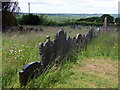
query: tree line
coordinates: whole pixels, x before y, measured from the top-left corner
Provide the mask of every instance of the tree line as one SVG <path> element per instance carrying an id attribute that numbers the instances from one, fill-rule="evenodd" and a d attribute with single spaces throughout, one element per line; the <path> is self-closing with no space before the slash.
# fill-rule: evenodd
<path id="1" fill-rule="evenodd" d="M 58 22 L 51 20 L 50 21 L 48 20 L 46 15 L 41 15 L 37 16 L 39 15 L 27 14 L 27 15 L 23 15 L 22 17 L 18 19 L 18 23 L 22 25 L 36 25 L 51 26 L 62 26 L 73 25 L 74 24 L 86 26 L 87 25 L 102 26 L 104 21 L 104 18 L 107 17 L 107 21 L 108 25 L 114 25 L 115 23 L 119 23 L 120 19 L 120 18 L 115 18 L 112 16 L 108 14 L 104 14 L 100 17 L 93 17 L 85 18 L 81 18 L 77 20 L 72 21 L 74 20 L 65 20 L 62 22 Z"/>

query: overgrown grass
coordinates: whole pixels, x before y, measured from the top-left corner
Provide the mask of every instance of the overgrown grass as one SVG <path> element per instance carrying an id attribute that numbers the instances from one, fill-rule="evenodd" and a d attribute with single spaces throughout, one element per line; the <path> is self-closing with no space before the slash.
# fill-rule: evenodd
<path id="1" fill-rule="evenodd" d="M 18 70 L 19 72 L 22 68 L 22 67 L 31 62 L 35 61 L 39 61 L 40 59 L 39 53 L 38 50 L 38 43 L 43 42 L 46 40 L 46 36 L 49 35 L 50 35 L 51 39 L 52 40 L 57 31 L 61 29 L 61 27 L 44 27 L 44 31 L 42 32 L 32 32 L 22 33 L 17 31 L 15 32 L 7 32 L 2 34 L 2 87 L 5 88 L 16 88 L 20 87 L 19 82 L 19 77 Z M 65 30 L 68 34 L 68 36 L 76 36 L 77 33 L 84 33 L 88 31 L 88 29 L 83 27 L 82 30 L 73 30 L 68 27 L 65 27 Z M 31 27 L 35 27 L 39 28 L 39 26 L 33 26 Z M 24 27 L 28 27 L 30 26 L 26 26 Z"/>
<path id="2" fill-rule="evenodd" d="M 70 71 L 72 64 L 73 66 L 76 62 L 78 58 L 76 54 L 74 54 L 75 55 L 70 57 L 65 61 L 66 60 L 61 61 L 61 63 L 59 65 L 55 63 L 57 62 L 53 62 L 53 66 L 50 68 L 49 68 L 42 74 L 38 77 L 31 80 L 29 80 L 31 81 L 27 83 L 27 86 L 21 88 L 53 88 L 56 83 L 65 83 L 65 80 L 69 79 L 70 76 L 74 74 L 74 73 L 71 69 Z"/>
<path id="3" fill-rule="evenodd" d="M 66 83 L 59 83 L 61 82 L 56 83 L 51 87 L 56 88 L 90 88 L 118 88 L 118 33 L 113 30 L 109 32 L 104 32 L 102 33 L 91 42 L 89 43 L 87 48 L 86 50 L 82 50 L 81 52 L 77 54 L 78 58 L 77 62 L 76 64 L 72 64 L 71 67 L 70 71 L 74 72 L 73 73 L 68 79 L 64 78 L 64 82 Z"/>
<path id="4" fill-rule="evenodd" d="M 118 43 L 117 32 L 113 31 L 109 31 L 111 32 L 106 32 L 102 33 L 97 37 L 90 43 L 89 44 L 86 50 L 83 50 L 79 53 L 74 54 L 66 61 L 68 62 L 61 63 L 61 65 L 57 68 L 54 66 L 39 77 L 35 78 L 29 82 L 27 86 L 23 88 L 117 88 L 118 82 L 118 68 L 117 64 L 118 62 Z"/>
<path id="5" fill-rule="evenodd" d="M 98 58 L 96 59 L 101 58 L 106 58 L 104 59 L 108 58 L 112 60 L 118 60 L 118 33 L 113 31 L 109 31 L 111 32 L 104 32 L 99 35 L 99 37 L 96 37 L 93 42 L 90 43 L 89 46 L 86 51 L 83 52 L 84 55 L 82 56 L 89 58 Z"/>
<path id="6" fill-rule="evenodd" d="M 101 62 L 104 63 L 108 63 L 107 65 L 111 64 L 111 65 L 115 66 L 116 64 L 113 65 L 114 61 L 115 63 L 117 62 L 118 54 L 117 34 L 118 33 L 113 30 L 111 31 L 106 33 L 102 33 L 97 37 L 90 43 L 89 44 L 86 50 L 82 50 L 80 53 L 74 54 L 65 63 L 61 63 L 59 66 L 55 66 L 55 65 L 40 76 L 31 80 L 32 81 L 28 82 L 27 86 L 21 88 L 75 88 L 73 87 L 80 88 L 99 88 L 103 87 L 106 88 L 113 87 L 117 87 L 117 82 L 116 71 L 112 71 L 116 73 L 114 73 L 110 76 L 107 74 L 103 74 L 99 76 L 99 73 L 95 74 L 84 70 L 83 66 L 87 64 L 88 62 L 91 66 L 91 62 L 96 62 L 95 65 L 99 65 L 99 67 L 103 68 L 105 68 L 100 66 L 97 61 L 99 61 L 102 59 L 106 60 Z M 45 36 L 50 35 L 52 39 L 53 38 L 56 31 L 57 32 L 58 27 L 55 28 L 51 27 L 48 28 L 46 27 L 44 32 L 36 33 L 37 32 L 32 32 L 24 34 L 16 33 L 7 34 L 3 34 L 3 40 L 2 63 L 3 71 L 2 69 L 3 75 L 2 82 L 3 88 L 20 88 L 19 81 L 19 76 L 18 71 L 22 70 L 22 67 L 31 62 L 35 61 L 39 61 L 38 46 L 37 46 L 39 42 L 41 42 L 45 41 Z M 68 36 L 74 36 L 78 33 L 84 33 L 88 30 L 79 30 L 73 31 L 72 29 L 68 29 L 68 27 L 65 27 L 67 32 L 68 32 Z M 107 60 L 110 61 L 111 59 L 111 63 L 105 62 L 105 61 Z M 112 68 L 116 69 L 116 66 Z M 113 79 L 111 80 L 108 79 Z"/>

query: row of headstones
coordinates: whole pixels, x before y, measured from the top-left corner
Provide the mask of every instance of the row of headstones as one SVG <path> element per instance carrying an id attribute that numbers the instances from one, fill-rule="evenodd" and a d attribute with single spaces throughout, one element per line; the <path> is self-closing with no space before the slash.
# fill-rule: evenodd
<path id="1" fill-rule="evenodd" d="M 91 30 L 85 35 L 78 34 L 77 37 L 72 37 L 74 38 L 68 37 L 67 39 L 67 33 L 62 30 L 61 30 L 55 35 L 55 39 L 51 41 L 50 38 L 50 36 L 47 36 L 47 38 L 45 42 L 46 43 L 39 43 L 39 53 L 41 57 L 41 61 L 35 62 L 30 63 L 25 66 L 20 72 L 19 70 L 19 77 L 21 86 L 25 86 L 28 80 L 28 79 L 32 78 L 38 73 L 42 73 L 47 66 L 51 64 L 51 63 L 57 59 L 57 61 L 65 60 L 64 59 L 65 57 L 70 55 L 74 52 L 78 50 L 78 51 L 82 49 L 82 48 L 87 46 L 87 44 L 91 41 L 95 34 L 94 34 L 93 30 Z"/>
<path id="2" fill-rule="evenodd" d="M 75 29 L 80 29 L 81 31 L 81 26 L 77 25 L 70 25 L 70 28 Z"/>
<path id="3" fill-rule="evenodd" d="M 37 31 L 35 32 L 43 31 L 43 29 L 41 28 L 36 28 L 32 27 L 26 28 L 20 25 L 18 26 L 14 26 L 9 29 L 13 30 L 26 31 Z"/>
<path id="4" fill-rule="evenodd" d="M 39 31 L 43 31 L 43 29 L 41 28 L 36 28 L 32 27 L 28 28 L 25 28 L 21 26 L 19 26 L 18 30 L 23 31 L 34 31 L 38 32 Z"/>
<path id="5" fill-rule="evenodd" d="M 64 60 L 63 58 L 71 53 L 77 50 L 79 51 L 80 50 L 90 42 L 93 37 L 93 32 L 92 30 L 88 32 L 88 33 L 85 37 L 85 35 L 78 34 L 77 37 L 72 37 L 74 38 L 70 37 L 66 38 L 67 37 L 66 32 L 65 32 L 62 30 L 60 30 L 56 35 L 54 40 L 52 41 L 50 41 L 50 36 L 47 36 L 47 39 L 45 43 L 40 43 L 39 46 L 39 53 L 41 57 L 41 62 L 44 67 L 46 67 L 49 63 L 53 63 L 51 62 L 53 61 L 57 58 L 59 57 L 58 61 L 59 60 L 61 59 Z"/>

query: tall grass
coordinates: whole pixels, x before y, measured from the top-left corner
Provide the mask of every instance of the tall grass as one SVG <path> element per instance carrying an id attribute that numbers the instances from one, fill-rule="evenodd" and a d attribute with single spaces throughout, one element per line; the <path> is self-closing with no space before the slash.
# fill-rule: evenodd
<path id="1" fill-rule="evenodd" d="M 116 65 L 118 64 L 112 64 L 115 63 L 118 59 L 118 39 L 117 32 L 113 31 L 109 31 L 111 32 L 103 32 L 98 36 L 90 43 L 88 45 L 86 50 L 83 49 L 81 52 L 74 54 L 69 58 L 68 58 L 66 62 L 62 63 L 61 64 L 59 67 L 54 66 L 39 77 L 35 78 L 29 82 L 25 88 L 116 88 L 118 84 L 117 81 L 118 80 L 116 76 L 117 76 L 117 72 L 111 71 L 114 73 L 106 74 L 92 73 L 86 72 L 80 68 L 84 67 L 83 65 L 87 64 L 88 63 L 92 63 L 92 61 L 96 66 L 96 63 L 99 67 L 103 65 L 101 64 L 109 65 L 108 60 L 111 60 L 110 64 Z M 93 60 L 91 59 L 95 59 L 98 60 L 93 62 Z M 100 68 L 103 69 L 107 67 L 105 67 L 104 66 Z M 107 68 L 113 70 L 112 69 L 112 66 L 111 68 Z M 113 79 L 115 80 L 110 80 L 110 78 Z M 99 63 L 99 61 L 100 60 L 101 63 Z M 75 66 L 75 69 L 71 69 L 74 68 Z M 104 71 L 100 72 L 103 73 Z M 115 67 L 116 69 L 116 66 Z"/>
<path id="2" fill-rule="evenodd" d="M 2 49 L 2 87 L 5 88 L 20 88 L 19 81 L 19 77 L 18 70 L 19 72 L 22 68 L 22 67 L 31 62 L 40 60 L 38 50 L 38 43 L 40 42 L 44 42 L 47 35 L 51 35 L 51 39 L 53 39 L 55 34 L 58 31 L 55 29 L 61 29 L 58 27 L 54 28 L 52 27 L 46 28 L 48 27 L 44 28 L 44 32 L 38 32 L 40 33 L 34 32 L 30 32 L 22 34 L 20 32 L 6 33 L 2 35 L 3 40 Z M 72 85 L 72 82 L 67 85 L 66 82 L 68 80 L 72 80 L 70 77 L 76 73 L 70 69 L 76 65 L 75 63 L 80 63 L 78 64 L 82 66 L 82 62 L 84 58 L 100 58 L 98 59 L 104 58 L 108 58 L 113 60 L 117 60 L 118 56 L 118 50 L 117 52 L 118 47 L 117 40 L 117 32 L 113 31 L 111 31 L 107 33 L 102 33 L 97 37 L 90 43 L 85 51 L 83 49 L 80 53 L 74 54 L 66 61 L 68 62 L 62 63 L 58 66 L 54 66 L 41 75 L 39 77 L 35 78 L 29 82 L 28 83 L 26 87 L 21 87 L 24 88 L 47 88 L 67 87 L 74 87 L 74 85 Z M 64 29 L 68 32 L 68 36 L 74 36 L 78 33 L 84 33 L 89 30 L 88 29 L 83 27 L 83 31 L 81 30 L 74 30 L 68 28 L 68 27 L 64 27 L 67 29 Z M 90 75 L 87 77 L 83 77 L 88 75 L 84 74 L 80 75 L 84 78 L 86 78 L 86 82 L 85 80 L 86 83 L 88 78 L 89 79 L 89 76 L 92 77 L 92 75 Z M 83 85 L 81 82 L 81 86 L 77 86 L 80 87 L 87 87 L 83 80 Z M 103 82 L 105 81 L 103 78 L 101 82 Z M 96 80 L 99 79 L 101 78 L 96 78 Z M 100 86 L 102 86 L 101 83 Z M 100 82 L 95 82 L 98 83 Z"/>
<path id="3" fill-rule="evenodd" d="M 110 32 L 106 32 L 100 33 L 99 37 L 96 37 L 93 42 L 89 43 L 89 46 L 86 51 L 83 52 L 85 53 L 81 52 L 81 53 L 85 54 L 82 56 L 89 58 L 106 58 L 104 59 L 108 58 L 112 60 L 118 60 L 118 33 L 114 31 L 108 31 Z"/>
<path id="4" fill-rule="evenodd" d="M 7 32 L 2 34 L 2 87 L 5 88 L 16 88 L 20 87 L 19 82 L 19 77 L 18 70 L 19 72 L 22 68 L 22 67 L 31 62 L 35 61 L 39 61 L 40 59 L 39 53 L 38 50 L 38 43 L 43 42 L 46 40 L 46 36 L 49 35 L 50 35 L 51 39 L 52 40 L 57 31 L 61 29 L 61 27 L 44 27 L 44 31 L 42 32 L 37 32 L 31 31 L 33 32 L 22 33 L 18 31 L 14 32 Z M 68 36 L 76 36 L 77 33 L 84 33 L 89 30 L 88 29 L 83 27 L 83 30 L 73 30 L 68 27 L 65 27 L 65 31 L 69 32 L 68 33 Z M 38 26 L 34 26 L 38 28 L 40 27 Z M 27 27 L 26 25 L 25 27 Z M 34 27 L 33 25 L 32 27 Z"/>
<path id="5" fill-rule="evenodd" d="M 51 68 L 49 68 L 42 74 L 38 77 L 33 79 L 34 80 L 29 80 L 31 81 L 27 83 L 27 86 L 21 88 L 53 88 L 56 83 L 65 83 L 66 78 L 67 79 L 69 79 L 70 76 L 74 74 L 75 73 L 71 70 L 70 70 L 73 65 L 74 64 L 75 64 L 78 59 L 77 54 L 77 53 L 73 54 L 71 57 L 67 58 L 67 60 L 60 61 L 62 62 L 58 65 L 56 62 L 53 62 L 52 68 L 50 65 Z"/>

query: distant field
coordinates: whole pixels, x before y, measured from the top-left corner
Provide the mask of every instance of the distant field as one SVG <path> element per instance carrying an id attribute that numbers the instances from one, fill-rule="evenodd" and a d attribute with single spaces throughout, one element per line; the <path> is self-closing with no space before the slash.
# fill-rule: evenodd
<path id="1" fill-rule="evenodd" d="M 59 22 L 61 21 L 68 20 L 76 20 L 81 18 L 94 17 L 99 17 L 103 15 L 101 14 L 43 14 L 46 15 L 48 20 L 51 20 Z M 119 16 L 116 14 L 109 14 L 115 17 L 113 18 L 117 18 Z M 40 15 L 41 14 L 37 14 L 33 13 L 36 15 Z M 24 14 L 20 14 L 20 18 L 22 15 Z"/>

